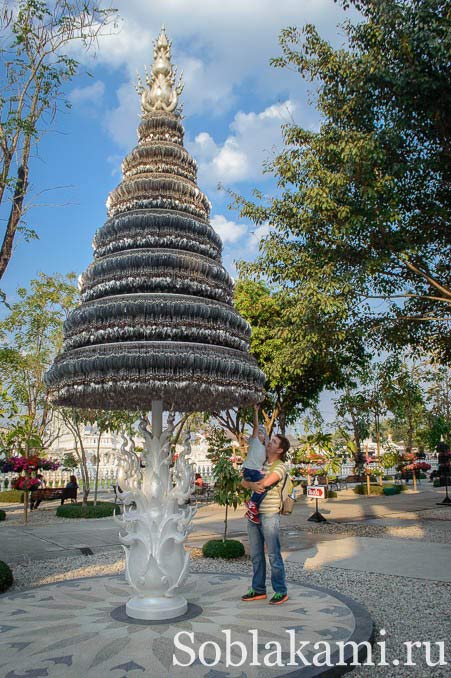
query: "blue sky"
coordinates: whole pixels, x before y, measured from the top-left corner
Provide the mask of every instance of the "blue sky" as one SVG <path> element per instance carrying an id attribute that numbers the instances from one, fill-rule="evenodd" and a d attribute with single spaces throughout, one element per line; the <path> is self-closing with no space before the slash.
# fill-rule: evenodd
<path id="1" fill-rule="evenodd" d="M 89 70 L 91 76 L 81 74 L 66 90 L 73 109 L 58 114 L 36 149 L 32 163 L 28 201 L 27 224 L 38 232 L 40 239 L 29 243 L 18 241 L 9 267 L 2 281 L 2 287 L 12 300 L 17 287 L 25 285 L 40 271 L 47 273 L 83 272 L 92 259 L 92 236 L 106 219 L 105 203 L 109 192 L 120 182 L 120 162 L 136 143 L 139 100 L 134 88 L 136 75 L 151 65 L 154 41 L 163 23 L 172 42 L 173 63 L 183 70 L 185 87 L 182 97 L 184 110 L 185 144 L 199 164 L 199 184 L 212 203 L 211 222 L 224 241 L 224 264 L 233 275 L 233 261 L 240 258 L 251 259 L 256 255 L 259 237 L 266 232 L 242 221 L 237 213 L 229 210 L 227 196 L 217 190 L 217 182 L 247 195 L 254 185 L 269 194 L 274 188 L 271 178 L 262 174 L 262 163 L 281 147 L 280 124 L 293 120 L 309 128 L 318 125 L 316 112 L 308 103 L 306 85 L 296 73 L 270 67 L 269 59 L 280 54 L 277 39 L 280 29 L 289 25 L 316 24 L 323 35 L 339 45 L 343 38 L 335 28 L 345 15 L 332 0 L 278 0 L 229 0 L 225 2 L 197 0 L 124 0 L 116 3 L 121 16 L 118 33 L 101 39 L 96 55 L 78 54 L 83 71 Z"/>
<path id="2" fill-rule="evenodd" d="M 269 58 L 279 55 L 278 35 L 282 27 L 314 23 L 324 37 L 339 45 L 345 41 L 337 26 L 347 15 L 331 0 L 228 0 L 222 3 L 215 0 L 121 0 L 116 3 L 121 17 L 118 33 L 101 38 L 96 55 L 79 53 L 83 73 L 66 90 L 73 109 L 58 114 L 35 150 L 31 169 L 27 224 L 38 232 L 40 239 L 29 243 L 19 240 L 1 286 L 12 301 L 17 287 L 26 285 L 41 271 L 48 274 L 69 272 L 82 273 L 92 259 L 91 241 L 95 232 L 106 220 L 105 202 L 109 192 L 120 182 L 120 162 L 136 143 L 139 107 L 139 98 L 134 88 L 137 78 L 152 63 L 153 43 L 163 23 L 172 44 L 172 61 L 183 74 L 185 88 L 181 98 L 184 110 L 185 144 L 199 164 L 198 184 L 212 202 L 211 220 L 224 242 L 223 262 L 233 276 L 235 259 L 253 259 L 258 251 L 258 241 L 265 231 L 243 221 L 236 212 L 228 210 L 228 196 L 216 190 L 218 182 L 245 195 L 255 186 L 268 194 L 275 190 L 271 178 L 262 174 L 262 162 L 281 148 L 281 124 L 292 121 L 312 129 L 318 126 L 318 116 L 308 101 L 308 87 L 295 72 L 271 68 Z"/>

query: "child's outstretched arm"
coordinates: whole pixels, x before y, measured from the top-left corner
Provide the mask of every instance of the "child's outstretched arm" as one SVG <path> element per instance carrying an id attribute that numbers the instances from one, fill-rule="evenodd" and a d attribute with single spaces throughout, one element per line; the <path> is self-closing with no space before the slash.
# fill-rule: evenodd
<path id="1" fill-rule="evenodd" d="M 254 405 L 254 413 L 253 428 L 252 437 L 257 438 L 258 434 L 259 418 L 259 405 Z"/>

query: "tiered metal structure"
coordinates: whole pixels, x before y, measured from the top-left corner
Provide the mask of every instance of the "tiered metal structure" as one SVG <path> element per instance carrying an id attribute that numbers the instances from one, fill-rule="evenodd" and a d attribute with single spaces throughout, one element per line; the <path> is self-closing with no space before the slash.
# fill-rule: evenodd
<path id="1" fill-rule="evenodd" d="M 151 74 L 138 88 L 142 103 L 142 120 L 138 129 L 138 146 L 123 160 L 123 180 L 111 193 L 107 202 L 109 219 L 94 237 L 94 260 L 81 279 L 81 304 L 66 321 L 63 350 L 46 377 L 57 404 L 87 408 L 149 410 L 153 399 L 163 400 L 165 409 L 174 408 L 179 411 L 225 409 L 239 404 L 250 405 L 261 400 L 264 376 L 248 352 L 250 328 L 232 306 L 233 282 L 221 263 L 221 240 L 209 223 L 209 201 L 196 184 L 197 165 L 183 146 L 183 130 L 177 105 L 180 86 L 174 86 L 175 78 L 170 60 L 170 45 L 163 30 L 156 43 Z"/>
<path id="2" fill-rule="evenodd" d="M 121 519 L 126 532 L 122 537 L 127 556 L 127 577 L 137 594 L 127 604 L 128 615 L 144 619 L 166 619 L 185 613 L 188 603 L 180 594 L 188 568 L 184 544 L 192 514 L 188 501 L 193 488 L 191 466 L 184 460 L 189 450 L 189 439 L 171 474 L 171 417 L 166 431 L 162 430 L 162 410 L 184 411 L 220 410 L 239 405 L 251 405 L 262 400 L 264 376 L 249 353 L 250 328 L 232 306 L 233 282 L 221 263 L 221 241 L 209 223 L 210 202 L 197 186 L 197 165 L 184 148 L 178 100 L 182 85 L 175 83 L 175 73 L 170 60 L 170 44 L 163 29 L 155 44 L 153 64 L 144 84 L 138 80 L 142 119 L 138 129 L 138 146 L 123 160 L 123 179 L 107 198 L 108 220 L 94 236 L 94 260 L 81 279 L 81 303 L 65 323 L 63 348 L 46 377 L 54 401 L 59 405 L 85 408 L 141 410 L 152 409 L 152 433 L 141 423 L 146 442 L 145 453 L 146 467 L 141 470 L 131 450 L 124 449 L 124 469 L 121 480 L 128 509 Z"/>

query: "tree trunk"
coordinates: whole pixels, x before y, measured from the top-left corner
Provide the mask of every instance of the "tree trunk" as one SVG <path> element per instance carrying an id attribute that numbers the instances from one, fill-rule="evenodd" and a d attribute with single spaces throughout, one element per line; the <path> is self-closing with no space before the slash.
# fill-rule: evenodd
<path id="1" fill-rule="evenodd" d="M 227 537 L 227 530 L 228 524 L 227 526 L 228 520 L 228 504 L 226 504 L 225 506 L 225 510 L 224 529 L 223 542 L 225 542 Z"/>
<path id="2" fill-rule="evenodd" d="M 0 280 L 6 270 L 11 257 L 15 235 L 21 218 L 23 213 L 23 202 L 27 186 L 26 172 L 22 164 L 18 169 L 15 189 L 10 213 L 2 246 L 0 252 Z"/>
<path id="3" fill-rule="evenodd" d="M 366 470 L 367 491 L 367 495 L 370 496 L 371 485 L 370 480 L 370 471 L 368 461 L 368 447 L 366 444 L 365 450 L 366 462 L 366 466 L 365 470 Z"/>
<path id="4" fill-rule="evenodd" d="M 280 431 L 281 435 L 285 436 L 286 434 L 286 417 L 285 412 L 283 408 L 281 408 L 280 411 L 278 419 L 280 428 Z"/>
<path id="5" fill-rule="evenodd" d="M 27 524 L 28 522 L 28 491 L 24 490 L 24 495 L 23 493 L 24 499 L 24 523 Z"/>
<path id="6" fill-rule="evenodd" d="M 97 502 L 98 483 L 99 467 L 100 463 L 99 452 L 100 444 L 102 433 L 100 430 L 97 444 L 96 459 L 95 485 L 94 490 L 94 498 L 93 505 L 96 506 Z"/>

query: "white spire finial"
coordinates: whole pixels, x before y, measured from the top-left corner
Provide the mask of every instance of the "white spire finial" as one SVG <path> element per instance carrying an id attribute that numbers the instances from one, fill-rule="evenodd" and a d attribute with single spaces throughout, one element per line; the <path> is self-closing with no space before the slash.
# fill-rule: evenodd
<path id="1" fill-rule="evenodd" d="M 154 43 L 154 60 L 151 69 L 150 77 L 146 69 L 146 81 L 147 87 L 144 86 L 139 75 L 137 90 L 141 96 L 142 110 L 142 116 L 157 111 L 162 111 L 171 113 L 176 110 L 178 102 L 178 97 L 184 88 L 179 77 L 179 83 L 175 86 L 176 69 L 174 69 L 171 63 L 171 43 L 167 38 L 163 24 L 159 37 Z"/>

